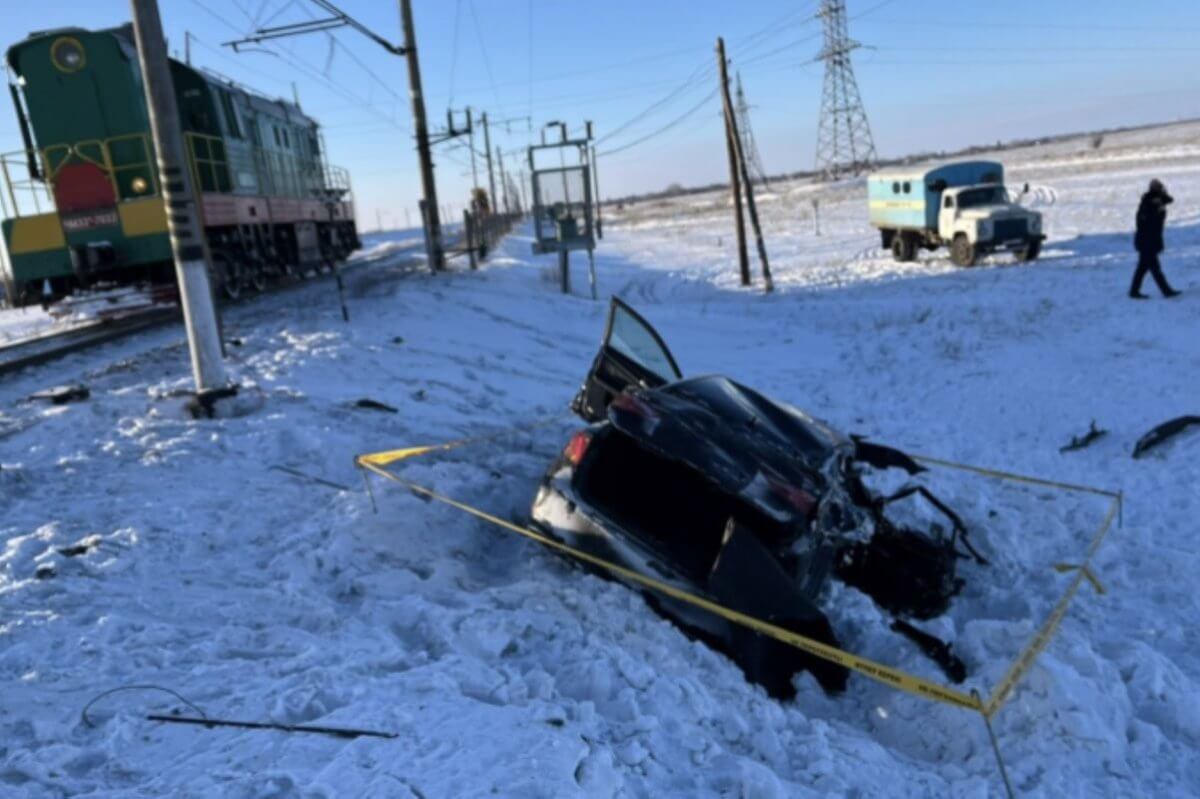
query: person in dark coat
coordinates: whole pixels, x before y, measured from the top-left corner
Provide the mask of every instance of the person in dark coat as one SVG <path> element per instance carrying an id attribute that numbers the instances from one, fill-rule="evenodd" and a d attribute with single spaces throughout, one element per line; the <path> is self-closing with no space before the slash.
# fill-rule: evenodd
<path id="1" fill-rule="evenodd" d="M 1147 272 L 1151 275 L 1163 296 L 1168 298 L 1176 296 L 1180 293 L 1169 285 L 1162 271 L 1158 255 L 1165 249 L 1163 234 L 1167 212 L 1166 206 L 1174 201 L 1159 180 L 1151 180 L 1148 191 L 1141 198 L 1136 217 L 1135 248 L 1139 254 L 1138 264 L 1130 287 L 1129 296 L 1136 299 L 1147 299 L 1141 292 L 1141 287 Z"/>

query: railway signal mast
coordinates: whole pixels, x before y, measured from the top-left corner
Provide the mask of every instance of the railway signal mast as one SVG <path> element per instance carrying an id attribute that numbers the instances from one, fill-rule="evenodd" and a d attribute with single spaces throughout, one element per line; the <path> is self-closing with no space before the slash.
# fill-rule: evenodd
<path id="1" fill-rule="evenodd" d="M 167 210 L 168 226 L 199 407 L 211 415 L 214 401 L 237 391 L 228 381 L 222 358 L 221 342 L 213 296 L 209 282 L 208 257 L 197 211 L 196 197 L 186 162 L 179 114 L 169 67 L 157 0 L 131 0 L 134 29 L 139 61 L 144 83 L 152 136 L 158 162 L 159 180 Z"/>

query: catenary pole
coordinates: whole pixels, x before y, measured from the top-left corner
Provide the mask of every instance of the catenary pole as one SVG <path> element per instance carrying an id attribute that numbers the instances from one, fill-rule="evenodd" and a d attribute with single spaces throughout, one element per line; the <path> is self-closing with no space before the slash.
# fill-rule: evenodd
<path id="1" fill-rule="evenodd" d="M 598 176 L 598 160 L 595 146 L 591 144 L 590 149 L 591 168 L 594 187 L 594 200 L 596 212 L 596 220 L 597 238 L 603 239 L 602 203 L 600 193 L 600 188 Z"/>
<path id="2" fill-rule="evenodd" d="M 474 189 L 479 187 L 476 162 L 476 151 L 474 145 L 473 122 L 472 111 L 469 107 L 466 110 L 467 122 L 468 148 L 470 152 L 470 156 L 472 175 L 472 188 Z"/>
<path id="3" fill-rule="evenodd" d="M 489 185 L 489 208 L 494 211 L 496 210 L 497 201 L 492 157 L 487 112 L 482 113 L 482 121 L 484 136 L 484 146 L 487 164 Z"/>
<path id="4" fill-rule="evenodd" d="M 221 344 L 213 295 L 209 282 L 208 260 L 191 177 L 187 168 L 184 143 L 157 0 L 131 0 L 135 37 L 163 198 L 167 209 L 167 220 L 197 397 L 203 404 L 230 390 L 221 354 Z"/>
<path id="5" fill-rule="evenodd" d="M 400 0 L 400 4 L 404 41 L 403 49 L 407 63 L 414 127 L 420 165 L 423 204 L 425 213 L 426 243 L 427 256 L 432 272 L 444 268 L 444 255 L 437 195 L 422 86 L 411 4 L 411 0 Z"/>
<path id="6" fill-rule="evenodd" d="M 741 285 L 748 286 L 751 282 L 740 186 L 740 170 L 737 152 L 736 132 L 732 126 L 728 88 L 727 64 L 723 38 L 718 38 L 716 47 L 724 108 L 724 115 L 730 175 L 730 183 L 734 211 Z"/>
<path id="7" fill-rule="evenodd" d="M 511 207 L 508 189 L 508 177 L 505 171 L 503 161 L 503 155 L 500 147 L 498 145 L 495 150 L 501 181 L 501 187 L 503 198 L 503 202 L 504 212 L 507 214 L 511 213 Z"/>

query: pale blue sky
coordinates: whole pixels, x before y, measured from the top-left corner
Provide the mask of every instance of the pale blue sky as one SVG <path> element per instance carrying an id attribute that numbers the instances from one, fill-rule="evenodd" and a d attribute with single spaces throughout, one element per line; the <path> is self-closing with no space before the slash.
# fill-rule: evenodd
<path id="1" fill-rule="evenodd" d="M 650 138 L 601 160 L 602 193 L 607 196 L 723 179 L 727 168 L 717 99 L 705 99 L 716 86 L 713 44 L 723 34 L 734 69 L 741 72 L 753 110 L 753 126 L 768 172 L 812 168 L 823 65 L 811 63 L 821 44 L 816 0 L 605 0 L 414 0 L 429 118 L 442 125 L 447 105 L 470 106 L 511 122 L 494 128 L 493 144 L 505 148 L 508 167 L 524 160 L 516 153 L 549 120 L 594 121 L 602 153 Z M 1184 0 L 1131 3 L 1126 0 L 1007 0 L 1003 3 L 962 0 L 848 0 L 851 35 L 869 47 L 855 53 L 855 69 L 880 153 L 892 155 L 1021 137 L 1200 116 L 1200 2 Z M 415 209 L 418 190 L 404 62 L 352 31 L 314 35 L 270 45 L 274 52 L 235 54 L 219 45 L 262 24 L 282 24 L 322 13 L 306 0 L 159 0 L 172 50 L 182 51 L 185 30 L 194 34 L 193 60 L 265 93 L 290 97 L 295 81 L 304 109 L 324 123 L 331 160 L 352 170 L 363 226 L 374 228 L 377 208 L 388 225 L 404 224 L 404 209 Z M 124 0 L 46 0 L 40 3 L 5 3 L 6 46 L 33 30 L 64 26 L 107 27 L 128 19 Z M 442 203 L 462 208 L 470 182 L 467 152 L 439 146 L 438 171 Z M 395 42 L 400 40 L 398 4 L 389 0 L 341 0 L 344 9 Z M 21 147 L 12 111 L 0 110 L 0 149 L 7 152 Z M 682 122 L 655 136 L 649 136 L 683 116 Z"/>

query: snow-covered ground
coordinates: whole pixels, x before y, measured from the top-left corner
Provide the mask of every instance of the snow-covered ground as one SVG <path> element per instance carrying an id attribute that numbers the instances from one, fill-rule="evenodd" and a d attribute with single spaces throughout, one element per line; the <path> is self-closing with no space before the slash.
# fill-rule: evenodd
<path id="1" fill-rule="evenodd" d="M 557 293 L 552 258 L 530 258 L 528 237 L 515 234 L 479 272 L 429 276 L 399 244 L 370 243 L 371 263 L 347 275 L 352 322 L 345 325 L 327 280 L 227 311 L 230 363 L 257 408 L 241 417 L 196 423 L 181 412 L 189 375 L 180 331 L 160 330 L 5 379 L 0 401 L 0 794 L 18 796 L 967 796 L 1001 795 L 995 763 L 980 717 L 853 678 L 845 696 L 828 698 L 804 675 L 795 700 L 780 704 L 746 681 L 735 666 L 652 613 L 636 593 L 583 573 L 525 541 L 376 481 L 376 514 L 351 461 L 357 453 L 499 431 L 562 413 L 592 359 L 606 304 Z M 1154 424 L 1197 408 L 1200 359 L 1200 170 L 1196 128 L 1177 127 L 1092 149 L 1087 141 L 1009 154 L 1010 184 L 1033 183 L 1052 238 L 1040 263 L 1016 267 L 999 257 L 974 270 L 956 270 L 940 254 L 897 265 L 877 249 L 861 186 L 774 185 L 760 200 L 777 293 L 738 288 L 725 194 L 628 207 L 609 217 L 597 261 L 601 295 L 620 294 L 657 325 L 686 373 L 722 372 L 852 431 L 919 452 L 1126 492 L 1125 524 L 1112 532 L 1095 565 L 1108 593 L 1081 592 L 1057 637 L 995 721 L 1019 796 L 1195 796 L 1200 789 L 1200 659 L 1195 582 L 1200 434 L 1185 435 L 1140 462 L 1129 458 L 1134 440 Z M 963 513 L 992 567 L 962 566 L 969 587 L 932 630 L 955 643 L 971 674 L 966 686 L 987 692 L 1031 635 L 1067 579 L 1049 565 L 1078 558 L 1104 504 L 938 472 L 936 489 Z M 542 471 L 574 425 L 569 421 L 409 463 L 405 475 L 507 517 L 522 519 Z M 1175 196 L 1164 268 L 1185 295 L 1175 300 L 1127 301 L 1133 207 L 1150 176 L 1161 176 Z M 398 733 L 391 741 L 160 725 L 142 716 L 186 707 L 163 692 L 119 692 L 95 704 L 86 727 L 79 710 L 99 692 L 127 683 L 171 687 L 214 716 L 371 728 Z M 937 680 L 935 669 L 884 628 L 882 614 L 844 587 L 829 596 L 846 647 Z M 58 408 L 21 401 L 37 389 L 75 380 L 90 385 L 91 400 Z M 1080 453 L 1058 452 L 1094 418 L 1110 435 Z M 274 467 L 292 468 L 347 486 L 344 490 L 304 481 Z M 395 414 L 354 407 L 366 396 L 397 407 Z M 820 196 L 822 236 L 812 235 L 811 197 Z M 586 287 L 583 258 L 576 256 L 575 287 Z"/>

